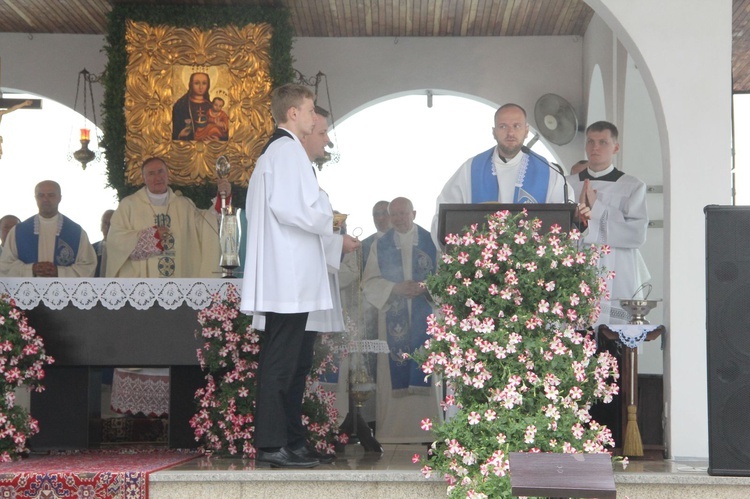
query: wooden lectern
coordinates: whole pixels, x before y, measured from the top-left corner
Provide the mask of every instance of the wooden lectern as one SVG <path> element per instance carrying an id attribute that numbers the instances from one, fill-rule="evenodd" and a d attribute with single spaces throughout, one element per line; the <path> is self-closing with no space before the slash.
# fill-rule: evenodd
<path id="1" fill-rule="evenodd" d="M 438 226 L 438 239 L 444 247 L 445 236 L 452 233 L 457 234 L 463 234 L 468 226 L 476 223 L 486 224 L 486 219 L 490 214 L 506 210 L 514 214 L 527 210 L 530 219 L 539 218 L 543 224 L 543 232 L 547 232 L 552 225 L 559 224 L 564 232 L 569 232 L 573 224 L 573 218 L 576 208 L 576 204 L 514 204 L 492 203 L 481 203 L 479 204 L 443 204 L 439 205 Z"/>

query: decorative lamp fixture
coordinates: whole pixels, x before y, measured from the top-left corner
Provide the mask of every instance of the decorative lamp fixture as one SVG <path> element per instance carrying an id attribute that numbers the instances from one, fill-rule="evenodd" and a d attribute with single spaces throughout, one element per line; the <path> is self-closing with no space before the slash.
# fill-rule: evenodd
<path id="1" fill-rule="evenodd" d="M 330 113 L 331 129 L 334 141 L 328 143 L 323 157 L 315 160 L 314 162 L 320 172 L 324 165 L 330 163 L 339 163 L 340 155 L 336 149 L 335 143 L 337 142 L 335 127 L 335 121 L 332 109 L 330 95 L 327 80 L 327 76 L 323 73 L 319 71 L 314 77 L 307 77 L 299 71 L 295 69 L 297 77 L 297 83 L 300 84 L 314 87 L 314 92 L 316 97 L 315 104 L 318 105 L 318 93 L 321 80 L 325 79 L 325 86 L 328 105 L 326 110 Z"/>
<path id="2" fill-rule="evenodd" d="M 83 126 L 80 130 L 80 138 L 81 148 L 73 153 L 72 156 L 76 161 L 80 162 L 83 169 L 85 170 L 89 162 L 97 158 L 97 153 L 89 149 L 91 130 L 87 127 L 88 121 L 93 122 L 95 129 L 97 128 L 96 114 L 93 96 L 92 83 L 99 81 L 99 77 L 91 73 L 85 69 L 79 72 L 74 108 L 76 111 L 82 81 L 83 79 Z M 88 112 L 88 104 L 90 100 L 92 119 L 89 121 Z"/>

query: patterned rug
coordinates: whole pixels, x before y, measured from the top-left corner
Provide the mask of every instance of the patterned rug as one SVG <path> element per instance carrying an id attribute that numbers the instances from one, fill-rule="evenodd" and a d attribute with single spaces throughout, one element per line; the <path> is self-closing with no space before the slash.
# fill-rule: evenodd
<path id="1" fill-rule="evenodd" d="M 70 498 L 102 499 L 111 498 L 148 499 L 148 475 L 153 472 L 168 468 L 200 456 L 195 452 L 157 449 L 135 450 L 112 450 L 93 450 L 31 457 L 11 463 L 0 463 L 0 498 L 8 497 L 49 499 Z"/>

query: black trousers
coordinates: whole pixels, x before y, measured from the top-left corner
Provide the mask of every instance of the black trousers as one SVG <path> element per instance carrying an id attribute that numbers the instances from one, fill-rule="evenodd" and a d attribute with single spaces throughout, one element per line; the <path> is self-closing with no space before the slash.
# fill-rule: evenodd
<path id="1" fill-rule="evenodd" d="M 314 348 L 318 332 L 305 331 L 302 345 L 298 359 L 298 365 L 293 375 L 291 385 L 286 397 L 287 419 L 288 446 L 293 449 L 297 449 L 308 441 L 308 433 L 301 420 L 303 401 L 307 377 L 310 373 L 312 368 L 314 353 Z"/>
<path id="2" fill-rule="evenodd" d="M 288 422 L 295 417 L 299 420 L 302 413 L 292 414 L 292 410 L 301 411 L 301 394 L 298 408 L 289 407 L 288 396 L 303 353 L 303 346 L 305 338 L 305 329 L 308 313 L 283 314 L 267 312 L 265 338 L 260 354 L 258 374 L 258 392 L 256 406 L 255 437 L 255 446 L 260 449 L 273 448 L 286 446 L 289 442 Z M 312 349 L 304 354 L 312 354 Z"/>

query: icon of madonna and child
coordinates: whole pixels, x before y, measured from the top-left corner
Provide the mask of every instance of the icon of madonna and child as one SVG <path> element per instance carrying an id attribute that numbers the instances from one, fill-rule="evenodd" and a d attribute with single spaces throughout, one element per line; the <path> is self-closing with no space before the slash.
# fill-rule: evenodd
<path id="1" fill-rule="evenodd" d="M 211 77 L 208 71 L 195 71 L 190 73 L 187 91 L 174 104 L 172 110 L 172 139 L 188 141 L 227 141 L 229 137 L 229 118 L 225 110 L 227 92 L 219 90 L 211 98 Z"/>

